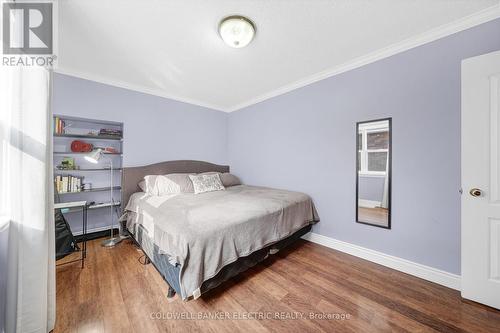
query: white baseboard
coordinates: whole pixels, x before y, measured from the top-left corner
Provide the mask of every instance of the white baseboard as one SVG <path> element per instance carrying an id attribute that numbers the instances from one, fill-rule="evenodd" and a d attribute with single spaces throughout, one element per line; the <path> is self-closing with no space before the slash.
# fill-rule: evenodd
<path id="1" fill-rule="evenodd" d="M 358 201 L 358 205 L 361 207 L 368 208 L 374 208 L 382 206 L 380 201 L 367 200 L 363 199 L 359 199 Z"/>
<path id="2" fill-rule="evenodd" d="M 418 277 L 456 290 L 461 290 L 460 282 L 461 280 L 460 276 L 424 265 L 369 249 L 363 247 L 338 240 L 318 234 L 310 232 L 301 238 L 333 249 L 361 258 L 390 268 Z"/>

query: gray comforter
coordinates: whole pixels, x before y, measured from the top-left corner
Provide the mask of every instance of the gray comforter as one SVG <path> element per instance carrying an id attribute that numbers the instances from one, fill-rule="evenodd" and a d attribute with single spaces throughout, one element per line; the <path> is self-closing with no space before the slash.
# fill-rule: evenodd
<path id="1" fill-rule="evenodd" d="M 305 226 L 320 221 L 310 197 L 302 193 L 259 187 L 242 185 L 225 188 L 227 190 L 198 194 L 182 194 L 158 197 L 146 195 L 145 193 L 134 193 L 125 209 L 135 213 L 133 219 L 129 218 L 127 228 L 134 231 L 134 224 L 142 224 L 161 252 L 168 255 L 172 263 L 180 264 L 181 268 L 179 280 L 183 299 L 191 296 L 195 298 L 199 297 L 202 283 L 216 275 L 222 267 L 267 246 L 287 237 Z"/>

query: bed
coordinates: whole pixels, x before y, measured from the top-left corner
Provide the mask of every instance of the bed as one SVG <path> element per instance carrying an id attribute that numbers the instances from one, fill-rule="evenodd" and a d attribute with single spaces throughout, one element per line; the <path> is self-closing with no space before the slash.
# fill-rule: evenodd
<path id="1" fill-rule="evenodd" d="M 242 185 L 228 187 L 224 190 L 199 194 L 189 193 L 161 196 L 152 196 L 145 193 L 137 186 L 146 175 L 158 175 L 181 173 L 229 172 L 229 166 L 218 165 L 200 161 L 169 161 L 146 166 L 124 168 L 122 184 L 123 194 L 122 202 L 126 203 L 126 228 L 134 240 L 169 285 L 169 297 L 178 294 L 183 300 L 196 299 L 202 294 L 261 261 L 293 242 L 311 230 L 311 225 L 319 221 L 317 213 L 310 197 L 302 193 L 254 186 Z"/>

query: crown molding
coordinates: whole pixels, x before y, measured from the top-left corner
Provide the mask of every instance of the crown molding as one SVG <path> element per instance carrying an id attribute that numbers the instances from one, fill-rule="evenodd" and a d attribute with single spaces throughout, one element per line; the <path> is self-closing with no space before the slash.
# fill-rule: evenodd
<path id="1" fill-rule="evenodd" d="M 226 112 L 233 112 L 294 90 L 322 80 L 363 66 L 394 55 L 448 36 L 471 28 L 495 19 L 500 18 L 500 3 L 473 14 L 423 33 L 357 58 L 338 66 L 333 67 L 281 87 L 277 89 L 233 106 Z"/>
<path id="2" fill-rule="evenodd" d="M 118 80 L 104 77 L 93 73 L 89 73 L 65 68 L 59 66 L 53 70 L 56 73 L 79 78 L 111 86 L 134 91 L 173 100 L 179 102 L 190 104 L 210 109 L 216 111 L 229 112 L 229 111 L 220 106 L 207 103 L 192 99 L 170 95 L 159 89 L 154 89 L 139 85 L 136 85 Z"/>
<path id="3" fill-rule="evenodd" d="M 450 23 L 441 26 L 421 34 L 391 45 L 368 54 L 354 59 L 341 65 L 330 68 L 299 80 L 283 86 L 277 89 L 240 103 L 231 107 L 225 107 L 192 99 L 171 95 L 160 89 L 155 89 L 139 85 L 136 85 L 91 73 L 87 73 L 67 68 L 56 68 L 54 72 L 121 88 L 191 104 L 223 112 L 233 112 L 294 90 L 328 78 L 363 66 L 408 50 L 431 42 L 490 21 L 500 17 L 500 1 L 499 4 L 489 7 L 483 10 Z"/>

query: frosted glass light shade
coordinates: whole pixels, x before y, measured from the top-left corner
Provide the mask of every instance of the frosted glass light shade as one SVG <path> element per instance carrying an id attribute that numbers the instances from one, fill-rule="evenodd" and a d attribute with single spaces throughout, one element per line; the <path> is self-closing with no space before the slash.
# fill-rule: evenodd
<path id="1" fill-rule="evenodd" d="M 253 23 L 249 19 L 242 16 L 231 16 L 222 20 L 219 26 L 219 33 L 224 42 L 228 45 L 234 48 L 241 48 L 247 46 L 253 39 L 255 35 L 255 27 Z"/>

